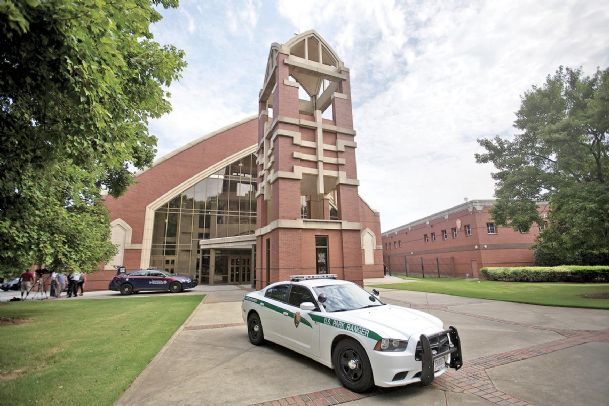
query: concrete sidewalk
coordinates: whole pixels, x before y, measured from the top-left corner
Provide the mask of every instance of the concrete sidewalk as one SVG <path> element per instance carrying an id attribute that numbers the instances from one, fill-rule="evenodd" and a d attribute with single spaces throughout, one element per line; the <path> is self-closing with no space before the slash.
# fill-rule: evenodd
<path id="1" fill-rule="evenodd" d="M 70 298 L 69 299 L 64 291 L 59 299 L 50 296 L 41 292 L 30 292 L 26 300 L 47 300 L 51 301 L 58 300 L 106 299 L 122 297 L 134 299 L 144 297 L 171 295 L 169 292 L 147 292 L 137 293 L 127 296 L 123 296 L 117 291 L 104 290 L 100 291 L 85 291 L 84 295 Z M 200 285 L 178 294 L 183 295 L 199 295 L 213 293 L 214 300 L 240 300 L 243 296 L 244 292 L 251 291 L 250 285 Z M 0 302 L 5 302 L 14 297 L 20 297 L 20 291 L 0 291 Z"/>
<path id="2" fill-rule="evenodd" d="M 448 372 L 429 387 L 410 386 L 392 390 L 378 389 L 366 395 L 354 394 L 341 387 L 332 370 L 291 351 L 270 343 L 260 347 L 252 346 L 248 341 L 246 327 L 241 317 L 240 301 L 246 291 L 236 287 L 211 292 L 163 349 L 118 401 L 118 405 L 147 404 L 210 405 L 289 404 L 310 405 L 351 403 L 357 405 L 396 404 L 451 405 L 570 405 L 574 404 L 606 405 L 609 397 L 609 376 L 606 372 L 606 364 L 609 359 L 609 311 L 561 308 L 463 298 L 437 294 L 380 289 L 383 300 L 394 304 L 422 309 L 439 317 L 448 325 L 458 326 L 462 338 L 465 364 L 461 370 Z"/>

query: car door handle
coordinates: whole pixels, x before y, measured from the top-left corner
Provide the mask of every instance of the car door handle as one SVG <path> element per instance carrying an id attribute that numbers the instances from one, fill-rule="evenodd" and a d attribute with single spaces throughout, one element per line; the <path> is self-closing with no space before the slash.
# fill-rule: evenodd
<path id="1" fill-rule="evenodd" d="M 283 312 L 284 317 L 285 316 L 288 316 L 288 312 Z"/>

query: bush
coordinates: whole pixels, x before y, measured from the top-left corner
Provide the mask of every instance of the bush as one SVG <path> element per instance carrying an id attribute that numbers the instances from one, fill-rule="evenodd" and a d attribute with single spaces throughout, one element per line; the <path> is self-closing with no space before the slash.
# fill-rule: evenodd
<path id="1" fill-rule="evenodd" d="M 576 282 L 580 283 L 609 282 L 609 266 L 577 266 L 579 265 L 568 266 L 562 266 L 552 267 L 485 267 L 481 269 L 481 274 L 487 280 L 517 282 Z"/>

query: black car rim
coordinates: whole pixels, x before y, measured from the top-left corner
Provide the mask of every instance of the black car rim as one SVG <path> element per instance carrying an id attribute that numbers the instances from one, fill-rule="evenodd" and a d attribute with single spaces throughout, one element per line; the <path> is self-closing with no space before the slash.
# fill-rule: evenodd
<path id="1" fill-rule="evenodd" d="M 342 351 L 339 356 L 339 366 L 341 371 L 343 375 L 347 380 L 351 382 L 355 382 L 359 381 L 363 374 L 362 364 L 358 352 L 351 348 L 349 348 Z"/>
<path id="2" fill-rule="evenodd" d="M 253 340 L 257 340 L 259 336 L 260 332 L 260 326 L 258 322 L 255 318 L 251 318 L 249 322 L 249 330 L 250 338 Z"/>

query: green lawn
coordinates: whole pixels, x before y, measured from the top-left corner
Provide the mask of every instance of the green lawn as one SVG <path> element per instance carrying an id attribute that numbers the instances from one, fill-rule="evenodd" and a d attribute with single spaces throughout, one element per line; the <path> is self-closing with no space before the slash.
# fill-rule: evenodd
<path id="1" fill-rule="evenodd" d="M 173 295 L 167 296 L 94 300 L 31 301 L 0 304 L 0 404 L 7 405 L 42 404 L 47 405 L 110 405 L 122 394 L 202 300 L 202 296 Z"/>
<path id="2" fill-rule="evenodd" d="M 412 282 L 404 283 L 379 285 L 375 287 L 447 294 L 466 297 L 507 301 L 545 305 L 572 307 L 579 307 L 609 309 L 609 284 L 542 283 L 479 281 L 470 279 L 436 278 L 404 278 Z M 591 295 L 605 298 L 588 298 L 583 295 Z"/>

